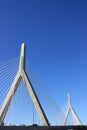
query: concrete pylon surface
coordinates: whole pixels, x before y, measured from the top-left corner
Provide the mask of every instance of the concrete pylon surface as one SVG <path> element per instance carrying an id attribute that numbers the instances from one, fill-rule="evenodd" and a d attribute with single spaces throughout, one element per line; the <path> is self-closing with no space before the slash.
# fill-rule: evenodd
<path id="1" fill-rule="evenodd" d="M 42 107 L 36 94 L 33 88 L 32 83 L 31 83 L 29 78 L 26 72 L 25 67 L 25 60 L 26 62 L 25 56 L 25 52 L 26 50 L 24 42 L 21 46 L 20 60 L 19 65 L 19 69 L 14 79 L 13 83 L 12 83 L 9 91 L 2 105 L 0 112 L 0 123 L 1 125 L 5 117 L 7 112 L 12 100 L 19 85 L 21 80 L 23 80 L 26 86 L 30 96 L 32 100 L 38 114 L 44 126 L 48 126 L 50 125 L 48 120 Z"/>

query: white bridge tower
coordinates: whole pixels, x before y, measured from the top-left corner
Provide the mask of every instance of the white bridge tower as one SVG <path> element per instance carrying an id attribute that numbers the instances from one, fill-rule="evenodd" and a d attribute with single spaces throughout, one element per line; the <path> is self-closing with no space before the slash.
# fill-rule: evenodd
<path id="1" fill-rule="evenodd" d="M 7 112 L 12 100 L 13 96 L 14 96 L 17 89 L 19 85 L 21 80 L 23 80 L 26 86 L 32 100 L 34 105 L 41 120 L 44 126 L 48 126 L 50 125 L 48 120 L 40 103 L 35 91 L 34 90 L 31 82 L 29 78 L 25 69 L 25 60 L 26 62 L 25 55 L 25 48 L 26 50 L 24 42 L 21 46 L 20 61 L 19 65 L 19 69 L 15 77 L 13 82 L 12 83 L 9 91 L 8 94 L 7 94 L 5 99 L 0 110 L 0 122 L 1 126 L 2 124 Z"/>
<path id="2" fill-rule="evenodd" d="M 68 92 L 68 106 L 65 117 L 63 125 L 64 124 L 65 126 L 68 118 L 68 116 L 71 110 L 71 112 L 74 118 L 78 123 L 78 124 L 82 125 L 82 123 L 76 113 L 74 109 L 71 104 L 70 94 Z"/>

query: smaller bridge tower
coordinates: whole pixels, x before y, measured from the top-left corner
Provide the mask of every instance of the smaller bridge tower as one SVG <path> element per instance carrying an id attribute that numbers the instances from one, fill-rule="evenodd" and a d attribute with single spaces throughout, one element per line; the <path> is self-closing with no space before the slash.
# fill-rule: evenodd
<path id="1" fill-rule="evenodd" d="M 65 126 L 70 112 L 70 110 L 74 118 L 78 123 L 78 124 L 82 125 L 82 123 L 76 113 L 74 109 L 71 104 L 70 92 L 69 94 L 68 92 L 68 106 L 65 117 L 63 125 L 64 124 Z"/>

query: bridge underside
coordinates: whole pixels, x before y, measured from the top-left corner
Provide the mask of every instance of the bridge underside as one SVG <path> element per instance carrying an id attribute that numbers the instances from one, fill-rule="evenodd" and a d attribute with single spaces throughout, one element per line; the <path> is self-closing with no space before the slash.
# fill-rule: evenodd
<path id="1" fill-rule="evenodd" d="M 82 125 L 78 126 L 0 126 L 0 130 L 87 130 L 87 126 L 84 125 L 80 126 Z"/>

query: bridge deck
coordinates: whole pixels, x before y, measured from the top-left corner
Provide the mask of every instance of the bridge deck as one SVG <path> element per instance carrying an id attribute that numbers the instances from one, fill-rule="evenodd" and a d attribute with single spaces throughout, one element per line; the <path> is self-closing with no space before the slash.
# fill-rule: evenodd
<path id="1" fill-rule="evenodd" d="M 85 126 L 0 126 L 0 130 L 87 130 L 87 126 L 83 125 Z"/>

